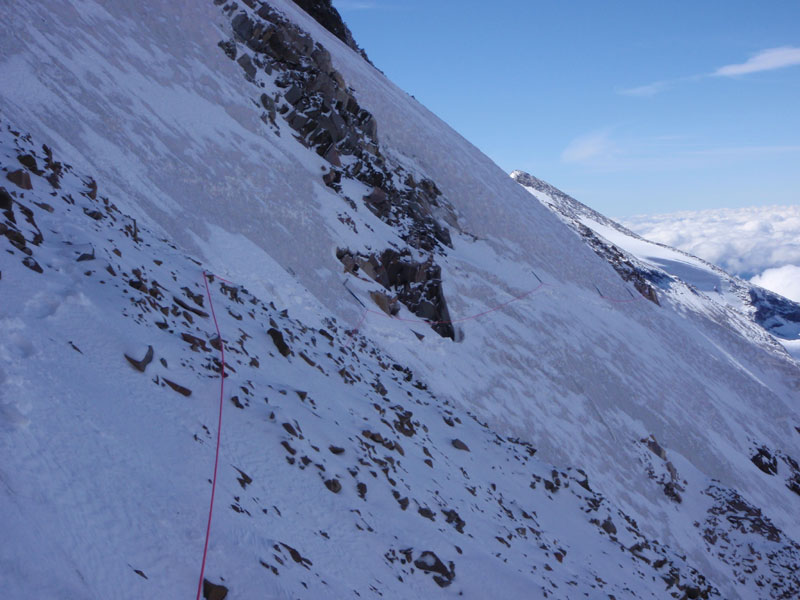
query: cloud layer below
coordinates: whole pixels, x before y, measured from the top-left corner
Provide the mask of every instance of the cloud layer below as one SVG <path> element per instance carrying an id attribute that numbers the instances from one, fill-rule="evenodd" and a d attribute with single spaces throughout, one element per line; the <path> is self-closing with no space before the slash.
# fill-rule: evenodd
<path id="1" fill-rule="evenodd" d="M 678 248 L 718 265 L 727 271 L 794 300 L 800 302 L 800 206 L 772 206 L 747 208 L 688 211 L 669 214 L 636 216 L 621 221 L 624 225 L 648 239 Z"/>
<path id="2" fill-rule="evenodd" d="M 757 275 L 750 280 L 760 286 L 774 291 L 786 297 L 794 300 L 800 302 L 800 266 L 792 265 L 785 265 L 781 267 L 766 269 L 761 275 Z"/>

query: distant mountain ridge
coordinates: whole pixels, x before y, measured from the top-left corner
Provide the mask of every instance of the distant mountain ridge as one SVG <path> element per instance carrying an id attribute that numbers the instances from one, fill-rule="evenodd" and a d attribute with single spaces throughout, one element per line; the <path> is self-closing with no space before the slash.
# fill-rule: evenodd
<path id="1" fill-rule="evenodd" d="M 778 338 L 792 341 L 800 339 L 800 304 L 730 274 L 719 267 L 683 251 L 660 243 L 647 240 L 618 223 L 597 212 L 549 184 L 523 171 L 516 170 L 511 173 L 511 178 L 530 191 L 545 205 L 559 215 L 575 230 L 601 255 L 612 261 L 609 257 L 613 248 L 621 248 L 629 261 L 638 260 L 637 272 L 654 286 L 668 288 L 669 275 L 682 281 L 695 290 L 703 293 L 713 301 L 735 309 L 746 316 Z M 703 281 L 694 280 L 686 271 L 689 265 L 693 265 L 695 278 L 698 274 Z M 604 237 L 605 232 L 606 243 L 597 243 L 597 236 Z"/>

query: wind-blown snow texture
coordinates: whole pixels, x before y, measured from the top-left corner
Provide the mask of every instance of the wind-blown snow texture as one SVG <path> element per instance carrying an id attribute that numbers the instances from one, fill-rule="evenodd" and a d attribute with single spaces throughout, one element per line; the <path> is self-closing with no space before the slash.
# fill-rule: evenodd
<path id="1" fill-rule="evenodd" d="M 499 168 L 291 2 L 248 3 L 45 0 L 8 7 L 0 41 L 0 163 L 0 246 L 0 532 L 0 582 L 9 598 L 126 598 L 191 596 L 199 575 L 214 450 L 220 343 L 228 359 L 219 480 L 206 577 L 229 588 L 228 598 L 589 597 L 793 597 L 798 593 L 799 368 L 759 325 L 698 295 L 661 292 L 653 303 Z M 216 338 L 202 272 L 210 273 L 211 296 L 224 339 Z M 426 324 L 444 313 L 456 322 L 451 331 Z"/>

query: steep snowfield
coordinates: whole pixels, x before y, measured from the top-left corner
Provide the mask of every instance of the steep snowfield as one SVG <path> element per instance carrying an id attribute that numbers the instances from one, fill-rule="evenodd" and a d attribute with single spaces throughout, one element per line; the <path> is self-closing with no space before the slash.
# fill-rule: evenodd
<path id="1" fill-rule="evenodd" d="M 185 597 L 193 592 L 202 552 L 220 389 L 218 349 L 202 272 L 210 272 L 210 292 L 232 369 L 225 381 L 220 473 L 206 577 L 230 588 L 229 598 L 494 596 L 603 597 L 790 597 L 800 586 L 796 580 L 800 440 L 799 369 L 757 324 L 689 292 L 650 303 L 552 214 L 483 155 L 289 1 L 268 2 L 276 11 L 201 2 L 48 0 L 11 3 L 0 41 L 0 100 L 5 224 L 0 285 L 0 453 L 0 527 L 9 541 L 0 549 L 0 579 L 11 598 Z M 287 18 L 329 51 L 333 66 L 363 110 L 332 158 L 303 135 L 294 89 L 312 59 L 247 68 L 265 61 L 242 34 L 242 11 L 256 27 L 288 32 Z M 404 264 L 417 269 L 411 292 L 382 287 L 366 266 L 350 268 L 342 257 L 367 257 L 388 249 L 405 253 Z M 438 335 L 419 315 L 435 308 L 439 272 L 454 339 Z M 379 292 L 399 296 L 391 319 L 374 300 Z M 406 203 L 381 212 L 379 187 Z M 141 374 L 124 357 L 144 358 L 150 345 L 155 358 Z M 53 185 L 55 162 L 72 164 Z M 291 51 L 306 43 L 294 34 Z"/>
<path id="2" fill-rule="evenodd" d="M 705 593 L 715 589 L 674 551 L 645 536 L 631 518 L 594 491 L 581 469 L 557 470 L 534 458 L 535 450 L 528 442 L 503 437 L 429 392 L 426 384 L 363 337 L 325 317 L 320 305 L 300 319 L 201 269 L 197 262 L 123 213 L 94 187 L 95 183 L 4 125 L 2 133 L 2 165 L 13 167 L 18 156 L 33 166 L 32 190 L 13 189 L 3 200 L 10 259 L 4 262 L 3 360 L 12 370 L 2 372 L 2 529 L 8 541 L 0 552 L 4 592 L 10 598 L 103 598 L 180 597 L 190 595 L 199 570 L 217 421 L 217 399 L 223 363 L 214 320 L 218 320 L 226 353 L 222 458 L 207 576 L 241 598 L 386 596 L 399 598 L 427 596 L 452 585 L 455 594 L 482 599 L 500 590 L 510 596 L 562 597 L 575 588 L 658 598 L 667 584 L 679 598 L 687 589 Z M 781 538 L 764 550 L 792 553 Z M 639 451 L 649 463 L 660 447 Z"/>

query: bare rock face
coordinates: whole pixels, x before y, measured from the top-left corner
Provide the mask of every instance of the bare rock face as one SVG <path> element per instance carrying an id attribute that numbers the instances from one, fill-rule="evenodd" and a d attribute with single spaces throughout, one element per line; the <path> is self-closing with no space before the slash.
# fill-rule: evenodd
<path id="1" fill-rule="evenodd" d="M 327 160 L 330 166 L 322 175 L 323 183 L 340 195 L 353 210 L 357 210 L 357 201 L 346 196 L 342 189 L 342 179 L 360 182 L 371 190 L 361 200 L 363 206 L 392 228 L 407 245 L 423 254 L 426 260 L 412 260 L 409 249 L 390 249 L 369 258 L 372 268 L 359 261 L 364 270 L 390 292 L 379 299 L 379 307 L 393 315 L 395 301 L 403 303 L 416 315 L 425 320 L 443 337 L 456 338 L 442 290 L 441 269 L 435 262 L 452 244 L 449 227 L 458 227 L 456 211 L 434 181 L 406 169 L 383 154 L 379 140 L 379 125 L 374 116 L 360 105 L 355 92 L 333 66 L 330 53 L 268 4 L 259 0 L 247 0 L 246 4 L 252 11 L 242 11 L 234 5 L 226 5 L 222 10 L 230 16 L 233 39 L 220 45 L 227 56 L 237 61 L 248 80 L 255 81 L 259 71 L 273 79 L 278 91 L 272 96 L 260 93 L 263 122 L 274 124 L 281 117 L 293 130 L 297 140 Z M 329 0 L 297 0 L 298 5 L 347 43 L 349 33 Z M 338 258 L 352 263 L 354 259 L 344 250 Z"/>
<path id="2" fill-rule="evenodd" d="M 413 260 L 408 252 L 400 252 L 388 249 L 379 254 L 364 256 L 340 249 L 336 255 L 350 273 L 363 272 L 393 294 L 392 298 L 386 297 L 381 302 L 374 295 L 373 298 L 386 314 L 396 314 L 392 307 L 392 301 L 396 300 L 402 303 L 413 313 L 430 324 L 433 329 L 442 337 L 455 338 L 455 333 L 442 289 L 441 268 L 433 263 L 432 257 L 426 262 L 421 263 Z"/>
<path id="3" fill-rule="evenodd" d="M 319 23 L 348 46 L 357 52 L 366 60 L 371 63 L 364 50 L 359 47 L 349 29 L 343 21 L 337 9 L 333 6 L 331 0 L 293 0 L 297 5 L 305 11 Z"/>

